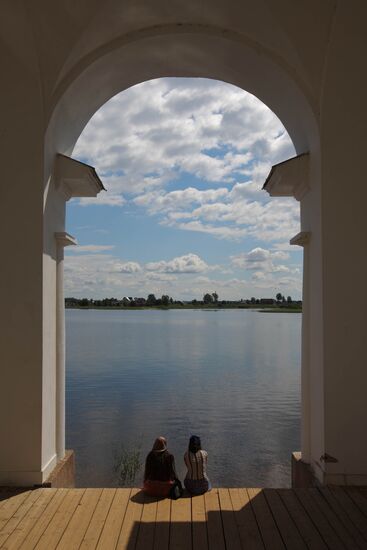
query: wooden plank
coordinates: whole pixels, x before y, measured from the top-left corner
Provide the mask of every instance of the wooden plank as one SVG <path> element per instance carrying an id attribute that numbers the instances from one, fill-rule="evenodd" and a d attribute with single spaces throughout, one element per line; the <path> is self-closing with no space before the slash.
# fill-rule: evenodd
<path id="1" fill-rule="evenodd" d="M 345 546 L 320 508 L 312 497 L 309 489 L 297 489 L 293 491 L 320 533 L 323 539 L 328 547 L 337 550 L 343 550 Z"/>
<path id="2" fill-rule="evenodd" d="M 91 488 L 85 490 L 82 498 L 75 512 L 62 536 L 57 548 L 60 550 L 77 550 L 80 546 L 100 497 L 103 489 L 89 489 Z"/>
<path id="3" fill-rule="evenodd" d="M 296 496 L 292 489 L 280 489 L 278 491 L 288 511 L 307 545 L 311 549 L 326 549 L 327 547 L 321 535 Z"/>
<path id="4" fill-rule="evenodd" d="M 208 550 L 207 522 L 206 524 L 206 512 L 204 495 L 199 495 L 191 499 L 192 513 L 192 530 L 193 546 L 193 550 Z"/>
<path id="5" fill-rule="evenodd" d="M 154 546 L 154 550 L 168 550 L 169 546 L 170 521 L 171 515 L 171 499 L 162 499 L 157 502 L 156 526 L 155 529 Z"/>
<path id="6" fill-rule="evenodd" d="M 280 532 L 283 541 L 287 549 L 302 550 L 302 549 L 307 550 L 307 547 L 298 530 L 287 510 L 275 489 L 264 489 L 263 493 L 274 518 L 276 524 Z"/>
<path id="7" fill-rule="evenodd" d="M 340 521 L 344 526 L 354 540 L 354 547 L 364 549 L 366 548 L 366 542 L 359 531 L 355 526 L 345 511 L 331 492 L 329 488 L 321 487 L 319 490 L 321 494 L 327 502 L 337 516 Z"/>
<path id="8" fill-rule="evenodd" d="M 334 531 L 348 550 L 356 550 L 356 544 L 354 540 L 343 524 L 325 499 L 322 496 L 318 489 L 312 488 L 308 490 L 309 496 L 313 499 L 317 506 L 323 514 L 327 519 L 331 526 Z"/>
<path id="9" fill-rule="evenodd" d="M 248 550 L 264 550 L 264 545 L 255 516 L 250 504 L 250 500 L 246 489 L 236 489 L 229 489 L 230 496 L 234 513 L 235 520 L 237 525 L 242 546 Z"/>
<path id="10" fill-rule="evenodd" d="M 25 499 L 0 531 L 0 547 L 5 544 L 5 542 L 17 527 L 27 513 L 32 507 L 39 497 L 41 493 L 41 489 L 37 489 L 30 492 L 30 494 Z"/>
<path id="11" fill-rule="evenodd" d="M 31 495 L 31 491 L 25 491 L 11 496 L 6 500 L 4 502 L 0 509 L 0 532 L 4 528 L 6 524 L 11 518 L 24 501 Z"/>
<path id="12" fill-rule="evenodd" d="M 7 492 L 3 491 L 0 490 L 0 510 L 3 505 L 12 495 L 6 491 Z"/>
<path id="13" fill-rule="evenodd" d="M 108 488 L 103 489 L 99 500 L 92 516 L 91 520 L 82 540 L 80 547 L 81 550 L 94 550 L 97 545 L 107 516 L 117 489 Z"/>
<path id="14" fill-rule="evenodd" d="M 70 489 L 48 525 L 43 533 L 35 547 L 38 550 L 50 550 L 56 548 L 65 530 L 77 507 L 84 493 L 85 489 Z"/>
<path id="15" fill-rule="evenodd" d="M 218 489 L 219 501 L 224 535 L 225 543 L 226 547 L 235 550 L 241 550 L 241 544 L 238 530 L 235 518 L 231 499 L 229 493 L 229 489 Z"/>
<path id="16" fill-rule="evenodd" d="M 367 499 L 365 495 L 361 492 L 359 488 L 355 487 L 345 487 L 344 489 L 353 500 L 359 508 L 363 514 L 367 517 Z"/>
<path id="17" fill-rule="evenodd" d="M 118 541 L 126 510 L 130 497 L 131 489 L 117 489 L 106 519 L 100 538 L 97 545 L 97 549 L 103 550 L 114 549 L 116 546 Z"/>
<path id="18" fill-rule="evenodd" d="M 225 543 L 220 508 L 218 489 L 214 489 L 204 494 L 206 512 L 207 522 L 208 544 L 210 549 L 221 550 L 225 550 Z"/>
<path id="19" fill-rule="evenodd" d="M 187 497 L 183 497 L 179 499 L 171 501 L 171 518 L 170 541 L 170 550 L 189 550 L 192 548 L 191 509 L 191 498 Z"/>
<path id="20" fill-rule="evenodd" d="M 1 489 L 0 487 L 0 508 L 5 504 L 7 500 L 8 500 L 12 497 L 16 496 L 21 493 L 24 493 L 24 490 L 16 489 Z"/>
<path id="21" fill-rule="evenodd" d="M 330 488 L 330 491 L 339 503 L 344 510 L 352 522 L 363 536 L 366 542 L 367 547 L 367 523 L 366 518 L 349 495 L 341 488 Z"/>
<path id="22" fill-rule="evenodd" d="M 29 531 L 21 544 L 19 548 L 26 550 L 34 548 L 44 532 L 48 526 L 59 508 L 69 492 L 69 489 L 57 489 L 56 493 L 49 504 L 45 507 L 37 521 L 34 525 Z"/>
<path id="23" fill-rule="evenodd" d="M 141 503 L 142 493 L 139 489 L 132 489 L 126 511 L 119 538 L 117 544 L 116 549 L 121 550 L 129 549 L 134 549 L 139 529 L 140 521 L 143 509 L 143 507 Z"/>
<path id="24" fill-rule="evenodd" d="M 41 492 L 39 497 L 19 523 L 16 528 L 3 545 L 2 548 L 5 550 L 17 550 L 21 545 L 23 541 L 29 532 L 34 526 L 38 519 L 44 511 L 49 503 L 57 493 L 57 489 L 40 489 Z"/>
<path id="25" fill-rule="evenodd" d="M 145 496 L 138 534 L 136 544 L 136 550 L 146 550 L 153 549 L 154 545 L 155 526 L 157 510 L 157 499 L 152 497 Z"/>
<path id="26" fill-rule="evenodd" d="M 285 549 L 282 539 L 264 495 L 262 489 L 249 488 L 247 490 L 249 497 L 251 506 L 254 512 L 260 531 L 265 547 L 272 550 Z"/>
<path id="27" fill-rule="evenodd" d="M 0 533 L 0 546 L 2 550 L 12 550 L 38 548 L 73 550 L 79 548 L 85 549 L 133 548 L 147 550 L 189 549 L 200 550 L 223 548 L 238 550 L 242 547 L 248 549 L 278 548 L 279 539 L 288 549 L 305 549 L 305 541 L 309 548 L 330 548 L 334 550 L 367 548 L 367 500 L 362 491 L 356 488 L 323 488 L 319 489 L 275 490 L 247 489 L 219 489 L 198 497 L 180 499 L 176 501 L 150 499 L 146 497 L 132 501 L 127 489 L 102 489 L 73 490 L 39 489 L 16 494 L 1 502 L 0 515 L 3 521 L 3 529 Z M 134 489 L 130 496 L 135 497 L 140 491 Z"/>

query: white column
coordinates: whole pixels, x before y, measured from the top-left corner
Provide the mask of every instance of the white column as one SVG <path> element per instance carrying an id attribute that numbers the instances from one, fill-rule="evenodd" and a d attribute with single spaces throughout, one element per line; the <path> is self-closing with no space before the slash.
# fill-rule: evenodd
<path id="1" fill-rule="evenodd" d="M 303 276 L 302 346 L 301 361 L 301 456 L 302 462 L 311 463 L 311 413 L 310 350 L 311 339 L 310 334 L 310 298 L 310 256 L 308 244 L 310 237 L 310 232 L 302 231 L 290 240 L 290 244 L 304 247 Z M 300 202 L 310 192 L 310 153 L 304 153 L 273 166 L 263 187 L 272 197 L 292 196 Z"/>
<path id="2" fill-rule="evenodd" d="M 291 239 L 290 244 L 304 247 L 303 264 L 303 293 L 302 316 L 302 343 L 301 366 L 301 451 L 302 461 L 309 464 L 311 460 L 310 437 L 310 363 L 309 348 L 310 344 L 309 333 L 309 325 L 310 321 L 309 310 L 310 299 L 309 292 L 309 248 L 308 244 L 310 239 L 310 232 L 301 232 Z"/>
<path id="3" fill-rule="evenodd" d="M 304 244 L 303 265 L 303 293 L 302 316 L 302 344 L 301 367 L 301 409 L 302 413 L 301 432 L 301 448 L 302 462 L 311 463 L 310 432 L 311 427 L 310 422 L 310 390 L 310 355 L 309 351 L 310 345 L 310 320 L 309 309 L 310 305 L 309 286 L 309 246 Z"/>
<path id="4" fill-rule="evenodd" d="M 64 247 L 77 244 L 75 239 L 63 230 L 65 226 L 65 202 L 72 197 L 96 197 L 104 188 L 102 183 L 93 167 L 61 154 L 56 154 L 52 179 L 54 184 L 55 194 L 51 195 L 52 187 L 48 194 L 49 206 L 49 217 L 48 222 L 51 229 L 45 236 L 54 234 L 56 241 L 56 340 L 54 348 L 56 352 L 55 362 L 56 366 L 56 409 L 55 413 L 56 433 L 56 451 L 57 461 L 65 457 L 65 324 L 63 279 L 64 273 Z M 47 303 L 48 292 L 45 297 L 45 306 L 48 310 L 50 320 L 55 319 L 53 309 L 55 302 L 51 304 Z M 54 257 L 54 248 L 50 245 L 49 254 Z M 54 233 L 56 228 L 59 232 Z"/>
<path id="5" fill-rule="evenodd" d="M 56 304 L 56 447 L 57 459 L 60 460 L 65 457 L 65 316 L 64 293 L 64 246 L 76 245 L 76 240 L 65 232 L 54 234 L 57 242 L 57 259 Z"/>

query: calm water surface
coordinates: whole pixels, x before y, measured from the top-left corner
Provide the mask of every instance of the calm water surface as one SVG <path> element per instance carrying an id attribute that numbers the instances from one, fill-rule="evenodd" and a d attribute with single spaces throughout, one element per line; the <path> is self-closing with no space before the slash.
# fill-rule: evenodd
<path id="1" fill-rule="evenodd" d="M 300 344 L 301 314 L 269 314 L 248 310 L 199 311 L 157 310 L 126 311 L 66 310 L 67 354 L 66 404 L 67 408 L 67 447 L 76 451 L 78 486 L 115 486 L 116 480 L 113 472 L 114 450 L 123 443 L 127 449 L 141 448 L 142 459 L 148 453 L 156 436 L 164 435 L 168 438 L 170 450 L 174 453 L 179 474 L 184 477 L 183 455 L 190 434 L 201 435 L 203 446 L 209 453 L 209 475 L 214 486 L 290 486 L 290 452 L 300 449 Z M 135 486 L 141 482 L 142 472 L 138 473 Z"/>

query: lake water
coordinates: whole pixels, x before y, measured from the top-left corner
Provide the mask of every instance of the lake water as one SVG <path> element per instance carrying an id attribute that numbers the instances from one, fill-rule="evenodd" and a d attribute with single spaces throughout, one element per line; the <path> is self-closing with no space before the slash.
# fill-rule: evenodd
<path id="1" fill-rule="evenodd" d="M 117 482 L 113 469 L 115 450 L 122 445 L 129 451 L 140 449 L 143 462 L 156 436 L 165 435 L 168 439 L 169 449 L 174 453 L 179 474 L 184 477 L 183 456 L 190 434 L 201 435 L 203 448 L 209 452 L 208 474 L 214 486 L 290 486 L 291 452 L 300 449 L 300 346 L 301 314 L 263 313 L 251 310 L 171 310 L 167 311 L 153 310 L 127 311 L 66 310 L 67 350 L 66 381 L 66 422 L 67 446 L 76 452 L 78 486 L 116 486 Z M 139 486 L 142 478 L 142 469 L 137 475 L 134 485 Z"/>

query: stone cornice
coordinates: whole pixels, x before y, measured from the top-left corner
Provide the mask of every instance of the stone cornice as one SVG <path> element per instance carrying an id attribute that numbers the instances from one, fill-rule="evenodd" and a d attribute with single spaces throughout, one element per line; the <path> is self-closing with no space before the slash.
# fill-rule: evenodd
<path id="1" fill-rule="evenodd" d="M 72 236 L 66 232 L 56 232 L 55 234 L 55 238 L 58 244 L 63 247 L 73 245 L 77 245 L 77 240 Z"/>
<path id="2" fill-rule="evenodd" d="M 73 197 L 96 197 L 101 190 L 105 190 L 102 182 L 93 167 L 64 155 L 58 153 L 55 159 L 53 175 L 56 188 L 64 197 L 66 201 Z"/>
<path id="3" fill-rule="evenodd" d="M 267 191 L 271 197 L 294 196 L 299 202 L 309 190 L 309 153 L 305 153 L 273 166 L 264 184 L 263 189 Z"/>
<path id="4" fill-rule="evenodd" d="M 306 231 L 301 231 L 303 232 L 300 232 L 296 235 L 289 241 L 291 245 L 305 246 L 305 245 L 309 244 L 311 236 L 311 233 Z"/>

